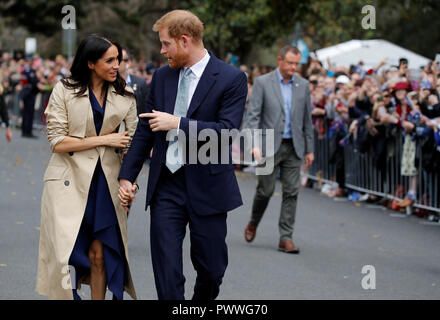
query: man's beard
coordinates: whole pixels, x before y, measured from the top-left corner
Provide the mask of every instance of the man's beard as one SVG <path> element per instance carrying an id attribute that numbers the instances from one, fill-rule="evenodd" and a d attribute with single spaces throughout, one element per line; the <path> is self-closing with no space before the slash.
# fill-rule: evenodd
<path id="1" fill-rule="evenodd" d="M 177 44 L 177 53 L 172 57 L 168 57 L 172 59 L 173 60 L 169 61 L 169 66 L 172 68 L 176 68 L 176 69 L 184 67 L 187 63 L 189 59 L 189 55 L 184 53 L 179 44 Z"/>

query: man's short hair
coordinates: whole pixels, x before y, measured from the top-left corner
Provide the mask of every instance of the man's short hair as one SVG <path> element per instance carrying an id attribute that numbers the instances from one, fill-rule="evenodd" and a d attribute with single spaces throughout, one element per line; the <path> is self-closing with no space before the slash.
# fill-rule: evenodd
<path id="1" fill-rule="evenodd" d="M 122 47 L 122 50 L 126 52 L 126 59 L 127 57 L 130 61 L 131 59 L 131 54 L 129 50 L 125 47 Z"/>
<path id="2" fill-rule="evenodd" d="M 289 52 L 290 52 L 296 55 L 301 54 L 301 53 L 297 47 L 291 45 L 287 45 L 283 47 L 282 47 L 279 53 L 279 56 L 283 59 L 285 59 L 286 54 Z"/>
<path id="3" fill-rule="evenodd" d="M 154 64 L 150 62 L 150 64 L 149 62 L 146 66 L 146 71 L 148 75 L 149 75 L 153 74 L 156 69 L 157 69 L 155 65 Z"/>
<path id="4" fill-rule="evenodd" d="M 156 21 L 153 27 L 153 31 L 157 32 L 161 29 L 167 27 L 170 37 L 176 39 L 183 35 L 187 35 L 192 37 L 195 42 L 201 42 L 203 38 L 203 31 L 204 29 L 203 24 L 199 18 L 194 14 L 189 11 L 185 10 L 174 10 L 169 12 Z"/>
<path id="5" fill-rule="evenodd" d="M 404 58 L 400 58 L 399 61 L 399 67 L 402 63 L 408 65 L 408 59 Z"/>

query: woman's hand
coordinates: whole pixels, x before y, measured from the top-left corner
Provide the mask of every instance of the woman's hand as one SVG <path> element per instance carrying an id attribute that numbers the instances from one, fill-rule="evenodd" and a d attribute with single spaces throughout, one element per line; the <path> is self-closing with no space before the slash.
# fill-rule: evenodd
<path id="1" fill-rule="evenodd" d="M 132 183 L 127 180 L 123 179 L 120 179 L 119 184 L 120 185 L 119 192 L 118 196 L 121 202 L 121 204 L 128 213 L 129 210 L 131 205 L 135 200 L 135 195 L 138 189 L 138 187 L 136 183 L 130 184 Z"/>
<path id="2" fill-rule="evenodd" d="M 131 138 L 128 135 L 128 131 L 124 131 L 126 132 L 116 133 L 112 133 L 101 137 L 104 139 L 104 145 L 107 146 L 118 148 L 122 148 L 126 147 L 129 143 Z"/>

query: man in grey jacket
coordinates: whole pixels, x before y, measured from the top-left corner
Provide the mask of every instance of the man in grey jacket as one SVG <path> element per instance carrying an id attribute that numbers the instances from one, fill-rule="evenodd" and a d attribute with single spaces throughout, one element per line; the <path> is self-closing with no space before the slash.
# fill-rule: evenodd
<path id="1" fill-rule="evenodd" d="M 279 245 L 279 250 L 288 253 L 299 253 L 299 248 L 293 244 L 292 237 L 296 212 L 297 199 L 300 186 L 300 168 L 304 157 L 307 166 L 311 165 L 314 159 L 313 148 L 314 144 L 313 129 L 310 111 L 311 100 L 308 81 L 295 74 L 298 69 L 301 58 L 301 53 L 297 48 L 289 45 L 282 48 L 278 57 L 278 68 L 274 71 L 259 77 L 255 79 L 253 88 L 249 103 L 247 120 L 243 128 L 262 129 L 265 138 L 265 130 L 274 129 L 274 141 L 266 143 L 274 143 L 272 154 L 265 149 L 270 150 L 265 144 L 265 139 L 251 150 L 252 154 L 259 163 L 273 159 L 274 169 L 269 175 L 259 175 L 257 188 L 253 203 L 251 219 L 246 228 L 244 236 L 247 242 L 252 242 L 256 234 L 256 230 L 274 191 L 277 173 L 279 169 L 282 186 L 282 202 L 279 223 L 280 240 Z"/>

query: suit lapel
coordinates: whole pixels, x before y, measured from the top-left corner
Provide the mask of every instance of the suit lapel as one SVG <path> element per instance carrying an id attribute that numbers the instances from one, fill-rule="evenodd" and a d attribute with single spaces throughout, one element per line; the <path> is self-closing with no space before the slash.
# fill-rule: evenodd
<path id="1" fill-rule="evenodd" d="M 165 98 L 165 106 L 162 107 L 165 109 L 162 111 L 172 114 L 174 114 L 175 101 L 176 99 L 179 79 L 180 69 L 174 69 L 170 68 L 170 74 L 166 77 L 164 82 Z"/>
<path id="2" fill-rule="evenodd" d="M 217 58 L 210 52 L 207 53 L 210 54 L 210 59 L 199 81 L 190 103 L 187 113 L 188 119 L 194 113 L 201 104 L 213 85 L 215 84 L 217 75 L 219 73 L 218 69 L 218 65 Z"/>
<path id="3" fill-rule="evenodd" d="M 272 82 L 272 88 L 278 100 L 280 108 L 281 108 L 283 114 L 285 113 L 284 106 L 283 98 L 282 97 L 280 85 L 279 80 L 276 69 L 272 74 L 272 79 L 271 84 Z"/>
<path id="4" fill-rule="evenodd" d="M 297 108 L 296 107 L 296 101 L 299 95 L 299 89 L 298 76 L 294 76 L 294 79 L 292 87 L 292 93 L 291 112 L 291 116 L 293 120 L 294 118 L 293 116 Z"/>

